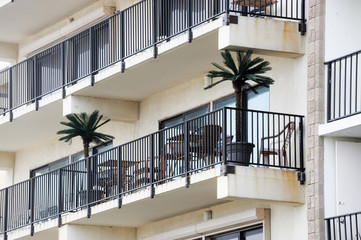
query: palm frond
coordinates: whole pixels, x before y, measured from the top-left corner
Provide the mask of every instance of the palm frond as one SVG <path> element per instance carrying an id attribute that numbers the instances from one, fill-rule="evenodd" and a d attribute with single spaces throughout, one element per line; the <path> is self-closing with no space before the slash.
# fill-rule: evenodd
<path id="1" fill-rule="evenodd" d="M 228 70 L 218 64 L 213 62 L 212 65 L 213 65 L 219 69 L 223 72 L 227 73 L 232 75 L 232 73 Z"/>
<path id="2" fill-rule="evenodd" d="M 239 91 L 239 89 L 250 89 L 253 91 L 255 88 L 246 81 L 252 81 L 257 84 L 269 87 L 268 86 L 274 83 L 274 79 L 262 75 L 272 69 L 269 62 L 260 57 L 256 57 L 252 59 L 252 50 L 247 50 L 246 52 L 238 51 L 237 54 L 238 66 L 238 70 L 236 64 L 232 57 L 231 53 L 227 50 L 221 53 L 222 54 L 224 67 L 216 63 L 211 64 L 221 71 L 215 71 L 213 70 L 208 72 L 207 76 L 213 78 L 220 78 L 222 79 L 204 88 L 207 89 L 211 88 L 218 84 L 227 80 L 231 80 L 233 83 L 233 87 Z M 225 68 L 226 67 L 232 70 L 232 72 Z"/>
<path id="3" fill-rule="evenodd" d="M 229 68 L 233 71 L 233 74 L 237 74 L 238 70 L 234 61 L 230 52 L 228 51 L 230 50 L 225 50 L 225 51 L 221 53 L 221 54 L 223 58 L 223 63 Z"/>
<path id="4" fill-rule="evenodd" d="M 82 137 L 83 143 L 88 144 L 92 142 L 99 143 L 110 140 L 114 138 L 113 136 L 97 132 L 95 131 L 99 128 L 110 121 L 110 119 L 105 121 L 100 124 L 103 117 L 103 115 L 98 116 L 100 111 L 96 110 L 89 115 L 87 113 L 83 112 L 79 114 L 70 114 L 65 116 L 70 122 L 61 122 L 59 123 L 69 128 L 61 130 L 56 133 L 59 135 L 65 135 L 58 139 L 61 141 L 68 141 L 76 137 Z"/>
<path id="5" fill-rule="evenodd" d="M 225 81 L 229 81 L 229 79 L 223 79 L 221 80 L 220 80 L 216 82 L 211 84 L 204 88 L 205 90 L 208 89 L 209 89 Z"/>

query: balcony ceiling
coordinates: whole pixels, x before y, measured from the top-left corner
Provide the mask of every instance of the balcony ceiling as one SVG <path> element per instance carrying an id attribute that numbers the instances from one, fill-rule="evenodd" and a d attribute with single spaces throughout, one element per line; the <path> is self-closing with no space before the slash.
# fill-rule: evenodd
<path id="1" fill-rule="evenodd" d="M 62 129 L 62 125 L 58 124 L 65 119 L 62 115 L 62 99 L 41 108 L 40 107 L 39 111 L 32 111 L 13 120 L 13 122 L 8 122 L 0 125 L 0 130 L 1 134 L 0 141 L 0 151 L 4 151 L 15 152 L 23 148 L 37 144 L 44 141 L 44 140 L 56 137 L 56 132 Z"/>
<path id="2" fill-rule="evenodd" d="M 95 0 L 63 0 L 59 1 L 53 0 L 16 0 L 12 3 L 10 3 L 0 8 L 0 42 L 19 43 L 25 38 L 34 34 L 52 24 L 86 6 L 97 1 Z"/>
<path id="3" fill-rule="evenodd" d="M 137 101 L 141 101 L 155 94 L 175 86 L 185 81 L 199 77 L 199 81 L 203 81 L 203 77 L 199 76 L 206 76 L 207 72 L 212 68 L 211 62 L 221 62 L 220 53 L 218 49 L 218 31 L 212 31 L 199 38 L 193 40 L 192 43 L 185 43 L 171 50 L 161 54 L 156 59 L 152 58 L 128 69 L 123 73 L 119 72 L 95 84 L 95 87 L 88 87 L 77 92 L 77 95 L 92 97 Z"/>

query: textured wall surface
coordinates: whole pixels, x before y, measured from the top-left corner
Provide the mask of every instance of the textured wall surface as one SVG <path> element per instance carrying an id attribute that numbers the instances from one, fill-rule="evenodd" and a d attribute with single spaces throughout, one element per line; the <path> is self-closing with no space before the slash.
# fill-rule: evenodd
<path id="1" fill-rule="evenodd" d="M 323 176 L 323 164 L 324 166 L 323 151 L 324 147 L 323 140 L 318 134 L 318 126 L 324 122 L 325 116 L 324 95 L 325 81 L 324 66 L 325 44 L 325 0 L 309 0 L 309 18 L 307 26 L 308 44 L 308 91 L 307 137 L 307 154 L 306 173 L 308 188 L 308 240 L 320 239 L 324 239 L 324 224 L 323 220 L 324 214 L 324 200 L 323 187 L 324 183 Z"/>

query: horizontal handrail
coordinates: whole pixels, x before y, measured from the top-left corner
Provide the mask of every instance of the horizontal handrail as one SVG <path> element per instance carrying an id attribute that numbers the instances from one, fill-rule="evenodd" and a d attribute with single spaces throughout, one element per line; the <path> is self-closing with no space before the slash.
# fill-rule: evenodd
<path id="1" fill-rule="evenodd" d="M 56 91 L 62 90 L 62 96 L 66 97 L 66 87 L 86 77 L 92 76 L 101 70 L 120 62 L 124 71 L 124 60 L 147 49 L 154 48 L 154 58 L 157 54 L 157 45 L 178 35 L 188 33 L 189 41 L 192 41 L 192 29 L 224 14 L 236 14 L 251 17 L 260 17 L 264 16 L 276 18 L 301 21 L 301 24 L 305 24 L 305 11 L 304 0 L 285 0 L 281 1 L 261 0 L 247 0 L 236 3 L 229 0 L 218 0 L 214 1 L 202 0 L 191 1 L 187 0 L 168 0 L 164 1 L 154 0 L 143 0 L 113 15 L 83 31 L 34 55 L 27 59 L 18 63 L 7 69 L 0 71 L 0 111 L 4 114 L 9 113 L 10 122 L 12 119 L 12 110 L 34 102 L 37 108 L 39 99 Z M 178 5 L 182 9 L 175 9 Z M 92 86 L 95 80 L 92 78 Z"/>
<path id="2" fill-rule="evenodd" d="M 356 239 L 360 239 L 361 237 L 361 212 L 354 212 L 356 213 L 352 213 L 340 215 L 334 217 L 330 217 L 323 219 L 325 220 L 326 230 L 326 239 L 329 240 L 333 240 Z"/>
<path id="3" fill-rule="evenodd" d="M 357 211 L 359 212 L 355 212 L 347 214 L 339 215 L 331 217 L 325 218 L 323 219 L 325 220 L 329 220 L 339 218 L 348 217 L 352 215 L 356 215 L 361 214 L 361 211 Z"/>
<path id="4" fill-rule="evenodd" d="M 227 107 L 190 119 L 182 123 L 163 129 L 89 157 L 67 165 L 0 190 L 0 233 L 6 233 L 30 224 L 32 230 L 34 224 L 52 218 L 61 218 L 62 214 L 76 211 L 83 208 L 90 208 L 93 204 L 112 199 L 119 199 L 125 194 L 140 189 L 151 188 L 151 196 L 154 197 L 154 185 L 164 183 L 182 177 L 188 178 L 192 174 L 209 169 L 221 164 L 233 164 L 247 166 L 258 166 L 299 171 L 304 171 L 303 158 L 303 143 L 302 116 L 289 114 L 252 110 L 244 110 Z M 242 119 L 242 141 L 253 145 L 246 160 L 243 153 L 237 151 L 236 123 L 239 115 Z"/>

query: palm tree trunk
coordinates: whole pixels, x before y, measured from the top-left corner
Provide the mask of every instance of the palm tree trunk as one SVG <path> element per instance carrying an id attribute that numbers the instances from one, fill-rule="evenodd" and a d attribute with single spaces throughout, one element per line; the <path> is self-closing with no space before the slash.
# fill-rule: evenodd
<path id="1" fill-rule="evenodd" d="M 89 156 L 89 143 L 83 143 L 84 158 L 90 157 Z"/>
<path id="2" fill-rule="evenodd" d="M 241 142 L 242 140 L 242 114 L 240 110 L 237 110 L 236 112 L 236 140 L 237 142 Z M 237 109 L 241 109 L 242 107 L 242 101 L 243 95 L 242 91 L 234 93 L 236 94 L 235 102 L 236 106 Z"/>

